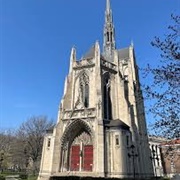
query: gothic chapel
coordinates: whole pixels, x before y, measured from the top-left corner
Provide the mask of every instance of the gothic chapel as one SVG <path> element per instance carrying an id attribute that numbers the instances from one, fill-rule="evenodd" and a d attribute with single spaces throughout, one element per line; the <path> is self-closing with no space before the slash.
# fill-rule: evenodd
<path id="1" fill-rule="evenodd" d="M 51 177 L 66 176 L 72 175 L 73 176 L 111 177 L 147 177 L 152 176 L 152 166 L 150 158 L 150 152 L 147 133 L 142 92 L 140 88 L 140 84 L 138 74 L 138 70 L 133 45 L 122 49 L 116 49 L 115 40 L 115 32 L 113 23 L 112 12 L 110 5 L 110 0 L 106 1 L 103 50 L 101 54 L 99 43 L 97 42 L 83 58 L 79 60 L 76 59 L 76 49 L 72 48 L 70 59 L 69 73 L 66 78 L 64 88 L 64 94 L 59 107 L 57 123 L 53 129 L 47 131 L 44 141 L 39 175 L 38 180 L 47 180 Z"/>

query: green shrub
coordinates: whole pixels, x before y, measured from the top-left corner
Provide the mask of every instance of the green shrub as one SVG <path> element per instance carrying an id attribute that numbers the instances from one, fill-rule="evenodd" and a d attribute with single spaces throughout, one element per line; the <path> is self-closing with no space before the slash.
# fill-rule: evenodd
<path id="1" fill-rule="evenodd" d="M 28 176 L 28 180 L 37 180 L 38 176 L 30 175 Z"/>
<path id="2" fill-rule="evenodd" d="M 5 180 L 5 177 L 1 175 L 0 176 L 0 180 Z"/>
<path id="3" fill-rule="evenodd" d="M 26 174 L 21 174 L 20 173 L 19 178 L 23 179 L 27 179 L 28 177 L 28 175 Z"/>

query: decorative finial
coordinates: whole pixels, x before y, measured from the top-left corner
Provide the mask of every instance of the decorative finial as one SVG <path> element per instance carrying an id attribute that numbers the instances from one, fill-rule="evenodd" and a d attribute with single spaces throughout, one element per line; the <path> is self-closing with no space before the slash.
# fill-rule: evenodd
<path id="1" fill-rule="evenodd" d="M 110 0 L 107 0 L 106 3 L 106 10 L 109 15 L 110 12 Z"/>
<path id="2" fill-rule="evenodd" d="M 134 43 L 132 39 L 131 41 L 131 45 L 129 46 L 134 47 Z"/>

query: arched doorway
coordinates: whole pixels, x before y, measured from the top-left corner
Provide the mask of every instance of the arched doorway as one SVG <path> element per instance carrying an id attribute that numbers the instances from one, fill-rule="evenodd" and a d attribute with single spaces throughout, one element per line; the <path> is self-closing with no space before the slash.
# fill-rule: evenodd
<path id="1" fill-rule="evenodd" d="M 74 120 L 66 129 L 62 137 L 61 152 L 61 156 L 60 171 L 92 171 L 93 169 L 93 142 L 92 133 L 91 129 L 87 123 L 82 120 L 77 119 L 79 120 Z"/>
<path id="2" fill-rule="evenodd" d="M 85 132 L 83 132 L 80 136 L 76 137 L 73 142 L 70 149 L 70 170 L 73 171 L 92 171 L 93 161 L 93 146 L 91 138 L 89 134 Z"/>

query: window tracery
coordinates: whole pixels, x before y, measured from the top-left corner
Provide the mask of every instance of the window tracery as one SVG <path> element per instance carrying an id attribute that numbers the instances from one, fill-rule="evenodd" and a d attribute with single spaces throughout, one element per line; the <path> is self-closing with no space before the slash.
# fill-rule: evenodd
<path id="1" fill-rule="evenodd" d="M 82 132 L 81 134 L 74 139 L 73 144 L 74 145 L 80 144 L 82 141 L 84 145 L 90 145 L 91 144 L 92 146 L 92 140 L 90 135 L 86 132 Z"/>
<path id="2" fill-rule="evenodd" d="M 84 107 L 87 107 L 85 108 L 89 107 L 89 78 L 86 73 L 83 73 L 80 77 L 79 81 L 80 85 L 80 95 L 81 101 Z"/>
<path id="3" fill-rule="evenodd" d="M 105 120 L 109 120 L 112 119 L 112 110 L 111 99 L 110 94 L 111 90 L 110 83 L 110 77 L 109 73 L 105 73 L 104 76 L 103 81 L 104 79 L 103 86 L 103 93 L 104 109 L 104 118 Z"/>

